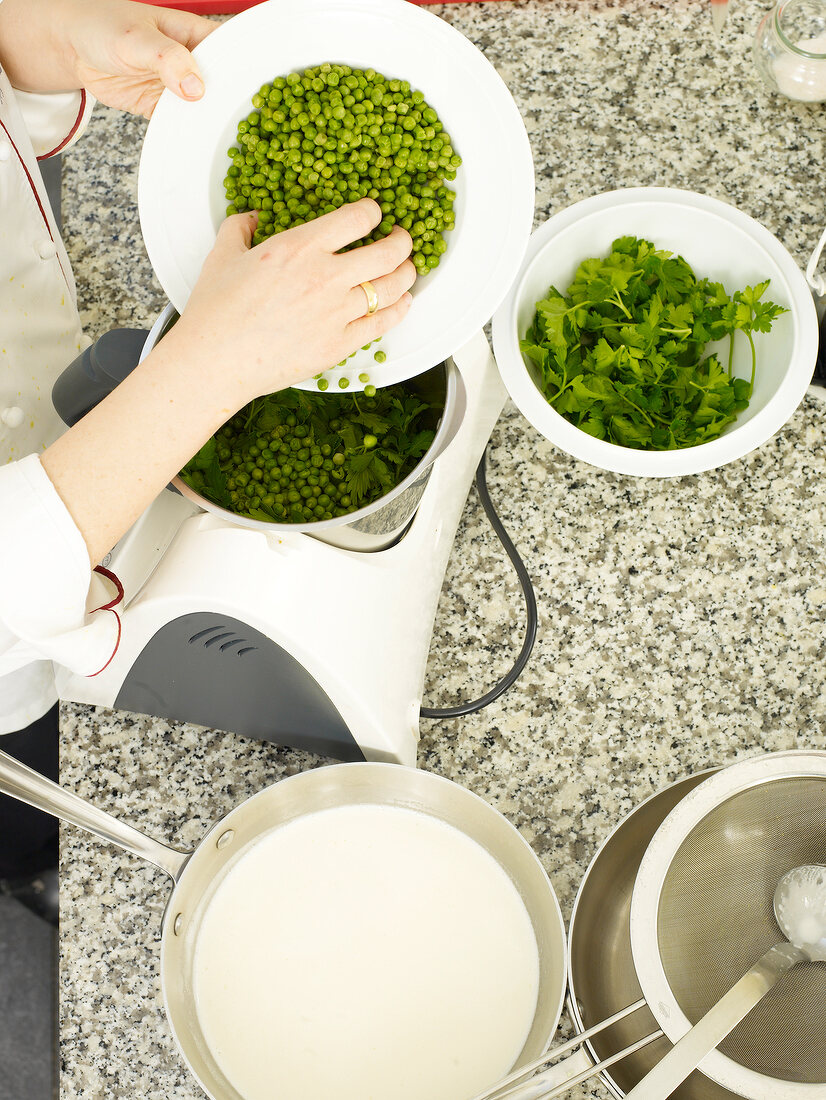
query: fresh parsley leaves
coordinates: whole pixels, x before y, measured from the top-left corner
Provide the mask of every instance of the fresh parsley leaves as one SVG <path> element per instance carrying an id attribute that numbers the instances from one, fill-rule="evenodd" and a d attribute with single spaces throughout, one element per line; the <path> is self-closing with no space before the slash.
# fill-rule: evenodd
<path id="1" fill-rule="evenodd" d="M 637 449 L 668 450 L 698 445 L 716 438 L 749 404 L 757 365 L 754 333 L 766 333 L 785 308 L 762 299 L 770 281 L 729 294 L 721 284 L 698 278 L 684 259 L 632 235 L 616 239 L 607 258 L 590 258 L 581 263 L 565 296 L 552 286 L 545 298 L 537 303 L 534 321 L 519 346 L 538 368 L 545 397 L 562 416 L 594 437 Z M 752 366 L 750 381 L 732 376 L 733 340 L 738 330 L 749 342 Z M 707 343 L 729 337 L 728 363 L 724 367 L 715 354 L 702 358 Z"/>
<path id="2" fill-rule="evenodd" d="M 379 389 L 375 394 L 323 395 L 290 388 L 250 402 L 213 436 L 180 472 L 184 481 L 205 498 L 234 512 L 261 520 L 303 524 L 347 515 L 387 494 L 412 471 L 432 444 L 444 401 L 423 382 L 415 389 L 413 382 Z"/>

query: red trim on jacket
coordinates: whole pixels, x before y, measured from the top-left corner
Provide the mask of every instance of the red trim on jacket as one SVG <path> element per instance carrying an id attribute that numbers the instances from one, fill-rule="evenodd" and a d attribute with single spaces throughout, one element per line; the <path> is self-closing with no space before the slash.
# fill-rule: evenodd
<path id="1" fill-rule="evenodd" d="M 25 161 L 18 148 L 10 132 L 0 118 L 0 126 L 6 135 L 19 160 L 21 166 L 24 171 L 35 198 L 50 238 L 52 242 L 56 244 L 47 215 L 42 202 L 36 185 L 29 171 Z M 60 261 L 60 256 L 58 250 L 57 257 L 63 275 L 68 287 L 72 286 L 71 285 Z"/>
<path id="2" fill-rule="evenodd" d="M 80 108 L 75 122 L 67 135 L 61 143 L 47 153 L 37 156 L 38 162 L 49 158 L 61 152 L 76 134 L 81 124 L 85 110 L 87 101 L 87 95 L 85 89 L 81 89 L 80 92 L 81 97 L 80 102 Z"/>
<path id="3" fill-rule="evenodd" d="M 92 678 L 103 672 L 112 661 L 119 647 L 122 633 L 122 625 L 120 615 L 113 609 L 124 599 L 124 591 L 123 586 L 118 577 L 106 568 L 99 565 L 93 570 L 109 580 L 115 586 L 117 594 L 113 600 L 95 609 L 92 613 L 102 610 L 111 611 L 115 616 L 117 624 L 117 635 L 115 645 L 111 655 L 105 663 L 97 672 L 90 674 L 88 678 Z"/>
<path id="4" fill-rule="evenodd" d="M 33 192 L 50 237 L 54 243 L 54 238 L 50 227 L 48 218 L 41 201 L 39 193 L 26 164 L 24 159 L 16 145 L 11 134 L 0 118 L 0 125 L 5 133 L 15 152 L 25 173 Z"/>

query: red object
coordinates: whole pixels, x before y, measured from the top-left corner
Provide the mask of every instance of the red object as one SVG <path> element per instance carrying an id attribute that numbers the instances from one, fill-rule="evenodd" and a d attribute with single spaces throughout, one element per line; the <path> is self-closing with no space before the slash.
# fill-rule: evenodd
<path id="1" fill-rule="evenodd" d="M 72 140 L 80 125 L 86 108 L 87 98 L 87 94 L 85 89 L 80 89 L 80 104 L 78 114 L 74 124 L 69 132 L 61 142 L 48 152 L 37 156 L 38 161 L 49 159 L 62 151 L 67 144 Z"/>
<path id="2" fill-rule="evenodd" d="M 116 598 L 93 610 L 98 611 L 107 610 L 114 614 L 117 624 L 117 634 L 114 649 L 106 662 L 97 672 L 89 674 L 89 678 L 93 678 L 102 673 L 112 661 L 119 647 L 122 631 L 122 623 L 120 615 L 114 609 L 124 599 L 124 589 L 122 583 L 116 575 L 102 566 L 98 565 L 93 570 L 108 579 L 116 588 Z"/>
<path id="3" fill-rule="evenodd" d="M 186 10 L 200 14 L 235 14 L 253 6 L 261 0 L 162 0 L 157 6 Z M 440 2 L 456 3 L 473 2 L 475 0 L 411 0 L 409 1 L 421 5 L 425 5 Z M 141 0 L 146 3 L 155 3 L 157 0 Z"/>

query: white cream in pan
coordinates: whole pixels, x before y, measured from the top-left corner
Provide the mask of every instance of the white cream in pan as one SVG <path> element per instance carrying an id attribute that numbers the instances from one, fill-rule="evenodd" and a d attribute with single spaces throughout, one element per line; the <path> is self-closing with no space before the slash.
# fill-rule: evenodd
<path id="1" fill-rule="evenodd" d="M 222 1071 L 246 1100 L 466 1100 L 508 1072 L 522 1049 L 535 1015 L 539 975 L 538 950 L 530 919 L 517 890 L 495 859 L 460 831 L 425 814 L 396 807 L 367 804 L 315 812 L 272 831 L 245 852 L 220 883 L 204 916 L 194 960 L 194 991 L 203 1033 Z"/>

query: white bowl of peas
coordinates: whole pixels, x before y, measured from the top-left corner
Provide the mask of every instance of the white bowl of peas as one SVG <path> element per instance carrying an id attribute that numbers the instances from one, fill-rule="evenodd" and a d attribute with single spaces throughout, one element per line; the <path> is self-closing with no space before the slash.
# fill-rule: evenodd
<path id="1" fill-rule="evenodd" d="M 604 470 L 641 476 L 666 477 L 694 474 L 740 459 L 774 435 L 794 413 L 810 383 L 817 353 L 818 329 L 813 297 L 803 274 L 782 244 L 762 225 L 727 203 L 693 192 L 664 188 L 633 188 L 600 194 L 577 203 L 549 219 L 532 236 L 519 277 L 493 319 L 494 354 L 507 389 L 523 415 L 547 439 L 571 455 Z"/>
<path id="2" fill-rule="evenodd" d="M 203 100 L 188 104 L 165 92 L 148 127 L 139 172 L 139 209 L 146 248 L 160 283 L 179 313 L 183 308 L 223 218 L 237 210 L 259 210 L 259 240 L 368 194 L 381 204 L 381 236 L 398 222 L 411 232 L 419 275 L 409 316 L 378 346 L 363 349 L 304 385 L 311 389 L 360 389 L 403 381 L 441 362 L 468 341 L 489 320 L 517 274 L 530 233 L 534 201 L 534 174 L 530 147 L 521 116 L 505 84 L 479 50 L 445 21 L 403 0 L 267 0 L 221 25 L 195 51 L 207 86 Z"/>

